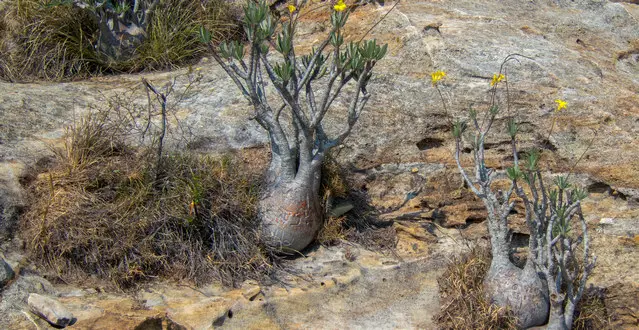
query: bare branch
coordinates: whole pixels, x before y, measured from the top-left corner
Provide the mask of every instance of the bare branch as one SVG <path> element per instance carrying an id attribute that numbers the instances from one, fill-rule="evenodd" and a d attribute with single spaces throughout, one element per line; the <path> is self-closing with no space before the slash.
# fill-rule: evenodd
<path id="1" fill-rule="evenodd" d="M 458 168 L 464 180 L 472 191 L 476 195 L 480 198 L 485 198 L 485 194 L 484 194 L 478 191 L 474 185 L 474 184 L 468 176 L 465 171 L 461 165 L 460 158 L 460 139 L 458 138 L 456 142 L 455 160 Z"/>
<path id="2" fill-rule="evenodd" d="M 323 97 L 322 102 L 320 106 L 320 112 L 316 116 L 311 123 L 312 128 L 316 127 L 318 123 L 322 121 L 325 115 L 331 107 L 332 103 L 341 92 L 342 88 L 352 79 L 353 73 L 351 72 L 344 78 L 340 80 L 340 83 L 336 90 L 330 98 L 329 97 L 332 86 L 334 82 L 334 79 L 331 80 Z"/>
<path id="3" fill-rule="evenodd" d="M 249 102 L 253 102 L 253 100 L 251 96 L 247 90 L 234 73 L 229 67 L 220 57 L 211 46 L 211 52 L 213 57 L 220 66 L 224 69 L 227 74 L 233 81 L 240 90 L 242 94 Z"/>
<path id="4" fill-rule="evenodd" d="M 330 37 L 324 41 L 316 51 L 313 57 L 309 63 L 305 73 L 304 74 L 301 78 L 298 87 L 298 89 L 295 94 L 298 94 L 303 85 L 304 87 L 310 79 L 312 75 L 312 72 L 318 59 L 326 46 L 327 46 L 330 40 Z M 335 32 L 335 29 L 331 30 Z"/>
<path id="5" fill-rule="evenodd" d="M 306 86 L 306 99 L 308 106 L 310 110 L 311 118 L 315 118 L 317 111 L 314 92 L 312 88 L 312 83 L 310 80 L 309 82 Z M 311 126 L 313 126 L 312 123 Z"/>
<path id="6" fill-rule="evenodd" d="M 229 66 L 231 67 L 237 76 L 245 80 L 249 79 L 248 78 L 248 76 L 247 72 L 243 71 L 239 68 L 237 66 L 235 63 L 231 63 Z"/>
<path id="7" fill-rule="evenodd" d="M 300 122 L 301 129 L 306 132 L 303 134 L 309 134 L 308 129 L 309 125 L 309 121 L 304 112 L 300 108 L 296 98 L 281 84 L 279 82 L 272 67 L 268 61 L 265 54 L 262 54 L 261 59 L 268 74 L 274 85 L 276 90 L 282 99 L 291 109 L 293 114 L 297 117 Z"/>

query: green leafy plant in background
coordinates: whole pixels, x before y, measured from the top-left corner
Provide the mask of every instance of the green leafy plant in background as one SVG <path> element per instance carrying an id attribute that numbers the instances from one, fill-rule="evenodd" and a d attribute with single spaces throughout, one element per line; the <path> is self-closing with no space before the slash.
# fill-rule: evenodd
<path id="1" fill-rule="evenodd" d="M 295 44 L 295 36 L 299 11 L 304 9 L 305 1 L 288 5 L 288 16 L 279 22 L 272 16 L 267 3 L 263 0 L 258 2 L 248 1 L 244 10 L 244 30 L 248 40 L 248 46 L 238 42 L 226 42 L 211 47 L 214 59 L 219 63 L 238 88 L 245 99 L 253 106 L 255 120 L 270 134 L 271 160 L 266 176 L 266 187 L 259 204 L 259 215 L 262 221 L 262 234 L 269 244 L 284 250 L 302 250 L 314 239 L 322 224 L 322 211 L 319 194 L 322 165 L 328 151 L 342 143 L 350 133 L 371 96 L 367 89 L 375 64 L 386 55 L 387 46 L 378 45 L 375 40 L 363 40 L 359 42 L 346 42 L 344 35 L 344 27 L 350 15 L 347 5 L 340 1 L 333 6 L 330 16 L 330 30 L 326 38 L 308 54 L 298 56 Z M 346 108 L 346 123 L 336 135 L 329 136 L 323 126 L 323 119 L 345 88 L 354 92 L 342 100 L 348 104 Z M 204 43 L 211 44 L 210 34 L 205 28 L 200 33 Z"/>
<path id="2" fill-rule="evenodd" d="M 96 0 L 78 0 L 71 3 L 78 7 L 88 11 L 98 27 L 98 33 L 95 46 L 99 54 L 107 62 L 121 62 L 129 59 L 134 55 L 136 50 L 143 42 L 146 37 L 151 17 L 160 0 L 123 0 L 119 1 L 107 0 L 100 1 Z"/>
<path id="3" fill-rule="evenodd" d="M 189 63 L 205 54 L 208 48 L 200 42 L 198 29 L 203 25 L 210 31 L 213 40 L 223 40 L 238 33 L 236 19 L 229 4 L 222 0 L 194 0 L 114 1 L 81 1 L 75 2 L 67 0 L 8 0 L 0 13 L 0 79 L 12 81 L 27 80 L 35 78 L 53 80 L 84 77 L 101 73 L 132 72 L 147 69 L 165 69 Z"/>
<path id="4" fill-rule="evenodd" d="M 528 152 L 527 160 L 522 170 L 516 138 L 520 127 L 514 118 L 507 119 L 506 130 L 510 137 L 513 165 L 505 171 L 511 185 L 505 190 L 494 189 L 493 183 L 497 176 L 497 172 L 485 165 L 485 139 L 500 112 L 496 94 L 499 83 L 507 84 L 505 72 L 507 63 L 519 55 L 509 55 L 502 63 L 499 73 L 495 74 L 491 82 L 491 104 L 481 118 L 479 111 L 469 109 L 469 120 L 456 120 L 452 125 L 452 132 L 455 139 L 455 160 L 464 181 L 472 192 L 482 200 L 488 213 L 488 226 L 491 243 L 492 260 L 483 282 L 484 292 L 493 303 L 510 309 L 518 320 L 518 325 L 524 328 L 543 324 L 548 320 L 549 329 L 571 329 L 576 306 L 584 293 L 586 281 L 594 266 L 595 260 L 590 254 L 587 226 L 581 210 L 581 201 L 587 196 L 583 190 L 570 187 L 567 175 L 555 178 L 554 187 L 545 185 L 539 168 L 540 152 L 534 149 Z M 509 258 L 510 248 L 508 218 L 515 205 L 514 196 L 520 197 L 526 209 L 526 220 L 530 233 L 528 258 L 523 269 L 518 268 Z M 468 174 L 461 164 L 461 153 L 464 139 L 471 144 L 473 152 L 474 174 Z M 439 82 L 447 75 L 439 70 L 432 75 L 433 85 L 439 90 Z M 558 112 L 568 105 L 564 100 L 556 100 Z M 467 132 L 468 126 L 474 128 L 474 133 Z M 576 221 L 580 230 L 573 230 Z"/>

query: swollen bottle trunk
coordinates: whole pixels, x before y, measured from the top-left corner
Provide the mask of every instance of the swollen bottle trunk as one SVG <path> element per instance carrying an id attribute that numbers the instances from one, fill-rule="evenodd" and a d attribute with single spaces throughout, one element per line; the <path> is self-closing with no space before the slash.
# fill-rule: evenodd
<path id="1" fill-rule="evenodd" d="M 498 306 L 510 308 L 517 319 L 520 327 L 525 328 L 545 324 L 548 318 L 549 310 L 548 291 L 543 280 L 539 276 L 530 257 L 523 270 L 517 267 L 509 260 L 508 245 L 504 236 L 496 235 L 491 238 L 493 257 L 490 268 L 484 280 L 485 297 Z"/>
<path id="2" fill-rule="evenodd" d="M 262 234 L 267 244 L 283 251 L 300 251 L 309 245 L 315 238 L 323 222 L 322 211 L 318 191 L 320 176 L 319 170 L 314 173 L 299 173 L 293 180 L 268 180 L 268 185 L 258 207 L 259 216 L 262 222 Z"/>

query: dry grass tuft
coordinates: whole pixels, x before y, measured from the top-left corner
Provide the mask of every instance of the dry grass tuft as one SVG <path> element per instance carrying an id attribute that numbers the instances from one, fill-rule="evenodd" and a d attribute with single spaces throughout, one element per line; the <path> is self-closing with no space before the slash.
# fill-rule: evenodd
<path id="1" fill-rule="evenodd" d="M 333 245 L 338 243 L 346 238 L 345 227 L 346 216 L 336 217 L 328 216 L 319 232 L 317 236 L 317 240 L 320 244 L 325 245 Z"/>
<path id="2" fill-rule="evenodd" d="M 346 216 L 334 216 L 331 215 L 331 210 L 335 205 L 336 201 L 343 200 L 348 196 L 348 187 L 344 177 L 344 173 L 337 162 L 329 155 L 324 161 L 322 169 L 322 178 L 320 194 L 325 211 L 325 221 L 317 236 L 317 241 L 323 245 L 333 245 L 338 244 L 341 240 L 345 239 L 345 228 Z"/>
<path id="3" fill-rule="evenodd" d="M 594 287 L 586 289 L 576 309 L 575 316 L 573 322 L 573 329 L 578 330 L 608 330 L 613 329 L 611 319 L 607 312 L 607 311 L 604 301 L 605 295 L 604 297 L 605 290 Z"/>
<path id="4" fill-rule="evenodd" d="M 472 250 L 450 261 L 445 271 L 438 281 L 442 306 L 440 312 L 433 317 L 440 329 L 517 329 L 516 320 L 508 310 L 492 305 L 484 298 L 482 284 L 484 276 L 489 269 L 491 258 L 489 250 L 484 248 L 473 248 Z"/>
<path id="5" fill-rule="evenodd" d="M 261 245 L 257 228 L 256 209 L 259 193 L 259 174 L 245 171 L 243 165 L 231 156 L 217 157 L 186 154 L 173 154 L 162 159 L 163 176 L 157 181 L 154 153 L 137 152 L 126 146 L 103 116 L 91 116 L 69 129 L 65 149 L 59 152 L 57 163 L 47 171 L 39 174 L 29 185 L 30 205 L 21 221 L 21 234 L 34 261 L 66 280 L 82 279 L 92 275 L 111 282 L 119 288 L 130 288 L 141 282 L 159 277 L 191 280 L 195 285 L 217 279 L 228 285 L 235 285 L 248 278 L 259 278 L 272 269 L 268 253 Z"/>
<path id="6" fill-rule="evenodd" d="M 5 26 L 0 37 L 0 79 L 12 81 L 18 81 L 29 77 L 50 80 L 58 80 L 65 77 L 84 76 L 90 72 L 98 72 L 96 53 L 92 45 L 97 26 L 86 11 L 68 5 L 50 6 L 44 1 L 36 0 L 8 0 L 0 14 L 0 24 Z"/>
<path id="7" fill-rule="evenodd" d="M 324 197 L 325 203 L 330 198 L 345 198 L 348 194 L 349 187 L 342 169 L 335 159 L 328 155 L 323 163 L 322 172 L 321 192 Z"/>

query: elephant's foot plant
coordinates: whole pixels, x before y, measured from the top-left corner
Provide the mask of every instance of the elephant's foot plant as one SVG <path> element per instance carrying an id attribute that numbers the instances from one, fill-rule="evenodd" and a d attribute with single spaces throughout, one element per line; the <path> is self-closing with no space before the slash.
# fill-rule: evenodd
<path id="1" fill-rule="evenodd" d="M 333 6 L 330 18 L 331 26 L 327 38 L 306 55 L 297 56 L 294 42 L 299 11 L 303 9 L 305 0 L 288 6 L 289 16 L 277 22 L 271 15 L 267 1 L 248 1 L 245 8 L 244 25 L 248 43 L 247 47 L 239 42 L 224 43 L 212 48 L 214 58 L 222 67 L 254 109 L 254 118 L 268 133 L 270 139 L 271 157 L 270 166 L 266 175 L 266 187 L 259 204 L 259 215 L 262 221 L 263 237 L 269 244 L 282 250 L 297 251 L 304 249 L 315 237 L 322 224 L 323 216 L 319 194 L 322 165 L 329 150 L 342 143 L 350 133 L 371 96 L 367 89 L 375 63 L 384 57 L 387 47 L 378 45 L 374 39 L 357 42 L 345 42 L 343 30 L 349 16 L 349 8 L 341 1 Z M 329 136 L 323 125 L 323 119 L 343 90 L 352 88 L 353 93 L 342 99 L 347 105 L 347 119 L 343 128 L 335 136 Z M 204 42 L 210 43 L 209 33 L 203 28 L 200 34 Z"/>
<path id="2" fill-rule="evenodd" d="M 92 0 L 88 1 L 77 0 L 75 1 L 70 1 L 80 8 L 87 9 L 92 15 L 98 27 L 98 35 L 96 47 L 101 55 L 105 56 L 107 61 L 118 61 L 131 58 L 136 50 L 142 43 L 146 37 L 150 19 L 155 9 L 161 1 L 157 0 L 109 1 L 111 0 L 97 1 Z"/>
<path id="3" fill-rule="evenodd" d="M 509 308 L 517 319 L 520 327 L 530 327 L 548 322 L 553 329 L 570 329 L 575 308 L 583 293 L 587 279 L 594 265 L 594 260 L 590 254 L 587 227 L 581 211 L 580 202 L 587 195 L 580 189 L 571 189 L 566 176 L 555 179 L 555 188 L 544 185 L 541 173 L 537 166 L 540 156 L 539 151 L 529 151 L 525 169 L 521 169 L 517 144 L 518 124 L 514 118 L 508 118 L 506 129 L 511 139 L 513 166 L 505 172 L 510 183 L 506 190 L 495 189 L 493 182 L 500 176 L 496 171 L 487 167 L 485 160 L 485 146 L 486 136 L 492 128 L 500 111 L 497 92 L 500 83 L 506 83 L 504 74 L 507 62 L 515 59 L 515 55 L 509 55 L 503 62 L 499 73 L 494 75 L 491 85 L 491 104 L 482 119 L 474 109 L 469 110 L 470 126 L 474 128 L 474 134 L 467 132 L 467 121 L 458 120 L 453 123 L 452 132 L 455 139 L 455 161 L 465 183 L 474 194 L 481 199 L 486 209 L 492 256 L 491 263 L 483 282 L 484 294 L 496 305 Z M 508 225 L 508 218 L 515 205 L 517 196 L 522 200 L 526 210 L 526 219 L 530 232 L 528 257 L 522 270 L 510 260 L 510 231 Z M 472 145 L 474 168 L 470 176 L 462 165 L 461 154 L 464 139 Z M 438 83 L 445 75 L 442 71 L 432 75 L 434 87 L 439 88 Z M 558 110 L 566 106 L 565 102 L 558 100 Z M 573 230 L 575 220 L 581 225 L 579 230 Z"/>
<path id="4" fill-rule="evenodd" d="M 547 329 L 571 329 L 576 307 L 583 295 L 588 277 L 594 267 L 596 258 L 590 255 L 587 225 L 582 212 L 580 203 L 586 196 L 586 192 L 578 188 L 572 188 L 566 176 L 555 177 L 554 188 L 549 189 L 545 185 L 541 174 L 536 165 L 539 153 L 531 152 L 529 156 L 527 169 L 523 173 L 516 167 L 509 169 L 509 177 L 515 182 L 522 178 L 531 193 L 529 197 L 521 187 L 516 187 L 517 194 L 524 202 L 526 209 L 526 219 L 531 231 L 531 251 L 529 255 L 548 284 L 550 303 L 550 315 Z M 573 228 L 575 220 L 579 228 Z M 574 233 L 579 229 L 580 233 Z"/>

